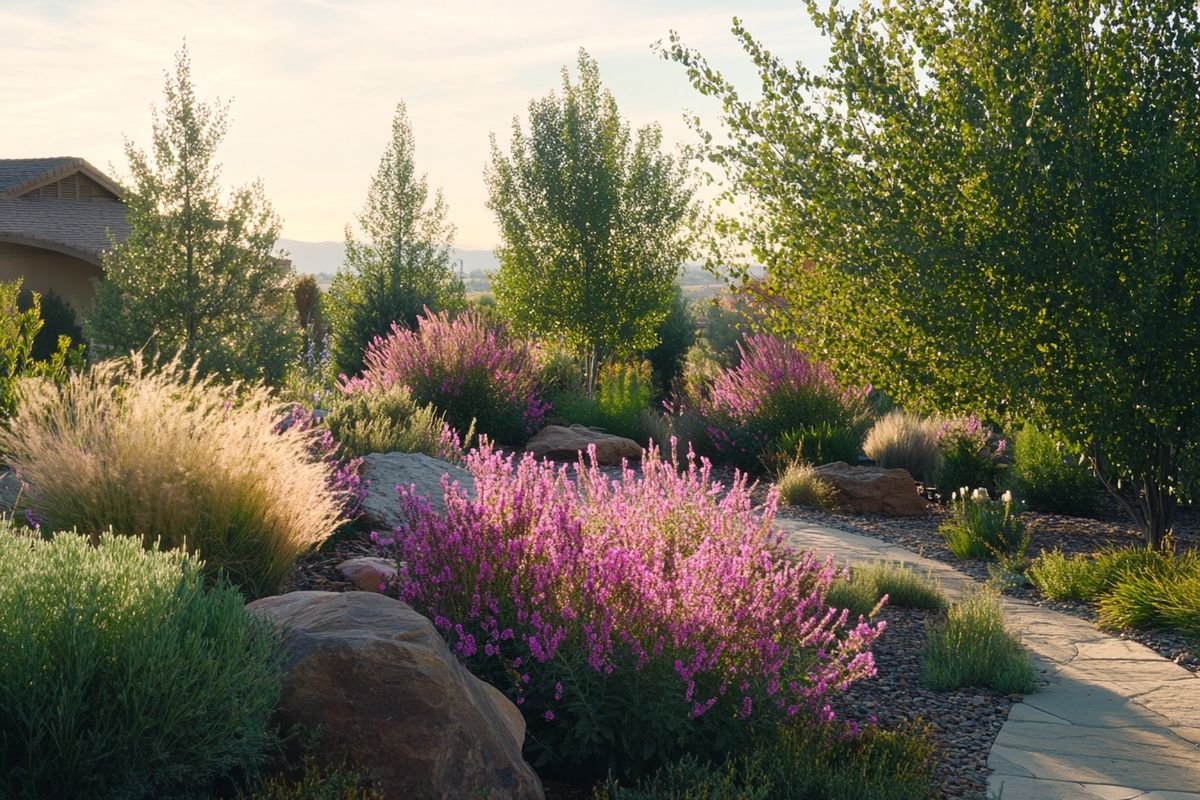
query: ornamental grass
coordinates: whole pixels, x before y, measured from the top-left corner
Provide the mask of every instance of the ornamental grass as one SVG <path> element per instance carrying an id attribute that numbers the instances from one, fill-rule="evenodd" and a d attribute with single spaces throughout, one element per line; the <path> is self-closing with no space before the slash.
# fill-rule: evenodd
<path id="1" fill-rule="evenodd" d="M 32 515 L 44 528 L 93 535 L 109 530 L 139 538 L 146 547 L 181 548 L 200 555 L 211 575 L 222 571 L 251 598 L 278 592 L 295 561 L 327 539 L 339 525 L 343 496 L 331 486 L 333 467 L 314 455 L 316 434 L 297 425 L 278 426 L 283 409 L 263 386 L 224 386 L 173 363 L 151 369 L 136 355 L 128 360 L 103 362 L 72 376 L 60 386 L 46 381 L 25 384 L 13 423 L 0 431 L 0 450 L 29 486 L 24 498 Z"/>

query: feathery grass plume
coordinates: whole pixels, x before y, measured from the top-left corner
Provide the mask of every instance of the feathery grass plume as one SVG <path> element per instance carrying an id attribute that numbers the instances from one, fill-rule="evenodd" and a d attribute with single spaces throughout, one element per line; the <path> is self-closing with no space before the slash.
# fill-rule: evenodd
<path id="1" fill-rule="evenodd" d="M 1027 653 L 1016 637 L 1005 629 L 1000 597 L 996 591 L 985 588 L 966 596 L 949 608 L 946 619 L 931 630 L 922 655 L 922 675 L 926 686 L 937 691 L 950 691 L 963 687 L 989 688 L 1000 692 L 1028 694 L 1036 690 L 1036 676 Z"/>
<path id="2" fill-rule="evenodd" d="M 914 479 L 923 483 L 930 483 L 935 479 L 941 458 L 938 443 L 938 422 L 897 409 L 890 412 L 877 421 L 868 432 L 864 445 L 864 453 L 880 466 L 888 469 L 899 468 L 906 469 Z"/>
<path id="3" fill-rule="evenodd" d="M 177 360 L 153 369 L 136 354 L 125 360 L 103 362 L 73 375 L 60 386 L 46 381 L 26 385 L 12 425 L 0 432 L 0 448 L 31 488 L 25 499 L 44 527 L 94 535 L 109 529 L 141 539 L 146 546 L 183 547 L 202 556 L 211 574 L 221 569 L 251 598 L 277 592 L 296 559 L 330 537 L 340 521 L 340 496 L 330 485 L 331 467 L 311 454 L 314 432 L 277 425 L 283 410 L 261 384 L 224 386 L 181 367 Z"/>

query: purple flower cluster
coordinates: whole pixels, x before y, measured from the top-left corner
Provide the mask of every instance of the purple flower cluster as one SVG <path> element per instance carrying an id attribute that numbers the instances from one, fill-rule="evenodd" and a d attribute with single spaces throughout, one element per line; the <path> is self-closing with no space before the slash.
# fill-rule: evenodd
<path id="1" fill-rule="evenodd" d="M 831 369 L 826 365 L 811 360 L 789 342 L 773 336 L 760 334 L 748 337 L 739 347 L 741 357 L 737 366 L 717 373 L 708 392 L 696 402 L 712 455 L 744 469 L 756 469 L 763 466 L 761 459 L 776 450 L 793 448 L 804 438 L 828 437 L 845 430 L 852 447 L 856 447 L 855 437 L 865 432 L 868 416 L 866 399 L 871 387 L 843 389 L 839 387 Z M 795 452 L 782 454 L 790 459 Z"/>
<path id="2" fill-rule="evenodd" d="M 432 403 L 458 431 L 467 431 L 474 420 L 476 430 L 506 444 L 518 443 L 541 427 L 549 407 L 538 394 L 540 367 L 529 343 L 511 336 L 503 325 L 490 323 L 472 309 L 453 317 L 446 312 L 425 312 L 414 331 L 393 324 L 390 334 L 373 340 L 364 355 L 365 368 L 361 378 L 340 378 L 343 391 L 369 391 L 398 384 L 406 386 L 419 404 Z"/>
<path id="3" fill-rule="evenodd" d="M 461 659 L 474 671 L 501 685 L 541 729 L 578 724 L 578 708 L 592 698 L 577 696 L 600 687 L 610 698 L 620 681 L 635 681 L 640 673 L 666 675 L 665 702 L 683 721 L 712 717 L 730 720 L 811 712 L 821 721 L 833 719 L 828 696 L 875 672 L 870 647 L 885 625 L 847 622 L 847 612 L 828 607 L 824 598 L 836 572 L 831 559 L 787 552 L 772 527 L 777 497 L 773 493 L 762 510 L 754 509 L 744 475 L 727 488 L 712 480 L 710 464 L 689 454 L 686 464 L 663 460 L 655 450 L 644 454 L 640 475 L 627 467 L 619 479 L 609 477 L 591 462 L 558 466 L 500 453 L 486 444 L 465 459 L 475 481 L 476 499 L 444 481 L 446 513 L 433 512 L 427 500 L 398 486 L 407 523 L 376 542 L 400 564 L 399 597 L 432 619 Z"/>
<path id="4" fill-rule="evenodd" d="M 339 445 L 328 429 L 321 428 L 319 434 L 313 436 L 310 451 L 314 459 L 326 462 L 330 470 L 328 484 L 342 499 L 344 515 L 349 518 L 357 516 L 368 492 L 368 483 L 361 477 L 362 457 L 343 461 L 338 456 Z M 277 433 L 295 426 L 300 431 L 313 430 L 319 423 L 317 412 L 298 404 L 293 404 L 288 413 L 274 428 Z M 453 431 L 444 432 L 448 448 L 458 441 Z"/>

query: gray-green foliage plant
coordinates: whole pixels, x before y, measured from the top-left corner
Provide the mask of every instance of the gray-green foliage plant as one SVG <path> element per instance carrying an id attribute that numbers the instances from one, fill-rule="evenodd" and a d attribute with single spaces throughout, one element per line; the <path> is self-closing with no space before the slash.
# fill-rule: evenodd
<path id="1" fill-rule="evenodd" d="M 104 280 L 96 284 L 96 304 L 84 316 L 86 332 L 92 343 L 112 347 L 119 353 L 134 350 L 171 356 L 178 354 L 186 364 L 198 361 L 203 372 L 234 378 L 279 383 L 296 349 L 290 263 L 274 253 L 281 226 L 258 183 L 225 195 L 219 183 L 220 169 L 214 158 L 227 127 L 227 106 L 202 102 L 195 96 L 187 47 L 176 54 L 175 71 L 166 75 L 163 107 L 153 110 L 151 148 L 148 154 L 127 140 L 125 147 L 131 181 L 124 198 L 130 231 L 123 241 L 112 240 L 112 249 L 104 258 Z"/>
<path id="2" fill-rule="evenodd" d="M 339 454 L 342 458 L 355 458 L 371 453 L 405 452 L 421 453 L 449 461 L 460 461 L 462 452 L 447 429 L 445 418 L 431 404 L 419 405 L 405 386 L 395 385 L 384 389 L 335 394 L 330 401 L 324 424 L 341 447 Z M 469 444 L 474 435 L 473 427 L 464 432 L 463 441 Z"/>
<path id="3" fill-rule="evenodd" d="M 925 685 L 936 691 L 951 691 L 964 687 L 990 688 L 1003 693 L 1032 693 L 1037 689 L 1036 676 L 1028 654 L 1017 638 L 1005 628 L 999 594 L 990 589 L 983 589 L 964 597 L 948 609 L 947 617 L 930 631 L 922 655 L 922 674 Z"/>
<path id="4" fill-rule="evenodd" d="M 426 176 L 416 172 L 414 136 L 404 103 L 397 104 L 392 124 L 392 135 L 369 186 L 365 207 L 357 219 L 362 241 L 348 225 L 345 234 L 345 263 L 335 276 L 328 294 L 328 312 L 333 332 L 333 357 L 337 369 L 350 376 L 362 371 L 365 347 L 376 337 L 387 335 L 393 323 L 412 330 L 418 318 L 424 311 L 458 311 L 465 307 L 464 286 L 452 263 L 453 226 L 447 221 L 447 206 L 439 189 L 430 197 Z"/>
<path id="5" fill-rule="evenodd" d="M 689 251 L 692 189 L 686 172 L 662 148 L 662 129 L 652 124 L 632 135 L 611 93 L 601 86 L 598 64 L 581 49 L 578 60 L 578 83 L 563 69 L 561 96 L 553 94 L 530 103 L 528 133 L 515 118 L 509 154 L 503 152 L 493 136 L 491 164 L 486 176 L 490 208 L 496 217 L 502 240 L 496 252 L 501 266 L 492 282 L 499 308 L 519 330 L 562 339 L 585 359 L 588 394 L 593 393 L 596 372 L 601 362 L 657 346 L 657 330 L 668 314 L 678 272 Z"/>
<path id="6" fill-rule="evenodd" d="M 824 70 L 792 64 L 771 53 L 737 20 L 733 31 L 759 71 L 761 91 L 747 96 L 675 36 L 664 53 L 684 66 L 698 90 L 723 102 L 723 135 L 702 130 L 701 153 L 725 173 L 727 196 L 744 200 L 718 227 L 767 272 L 759 291 L 779 301 L 769 306 L 772 325 L 805 337 L 811 352 L 828 353 L 850 381 L 870 380 L 908 407 L 951 413 L 980 408 L 1000 420 L 1023 417 L 1084 446 L 1094 468 L 1156 548 L 1172 528 L 1176 503 L 1196 489 L 1200 414 L 1194 388 L 1200 384 L 1200 247 L 1195 210 L 1200 204 L 1200 6 L 1181 0 L 1096 0 L 1087 3 L 902 0 L 880 4 L 808 4 L 811 18 L 830 43 Z"/>
<path id="7" fill-rule="evenodd" d="M 271 718 L 281 687 L 281 645 L 274 628 L 246 613 L 240 592 L 222 583 L 207 591 L 201 562 L 181 551 L 144 551 L 139 539 L 106 534 L 95 538 L 62 532 L 47 540 L 32 532 L 20 533 L 0 519 L 0 765 L 0 796 L 17 800 L 72 800 L 76 798 L 151 798 L 196 796 L 220 778 L 253 772 L 268 760 L 277 741 Z"/>

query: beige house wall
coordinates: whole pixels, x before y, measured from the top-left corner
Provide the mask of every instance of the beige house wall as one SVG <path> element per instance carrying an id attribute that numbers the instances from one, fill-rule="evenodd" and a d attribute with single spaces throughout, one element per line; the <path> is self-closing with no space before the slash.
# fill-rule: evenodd
<path id="1" fill-rule="evenodd" d="M 93 305 L 95 292 L 92 281 L 102 276 L 102 268 L 79 258 L 54 251 L 21 244 L 0 242 L 0 282 L 10 282 L 18 278 L 23 278 L 23 287 L 42 293 L 52 289 L 71 304 L 77 313 Z"/>

